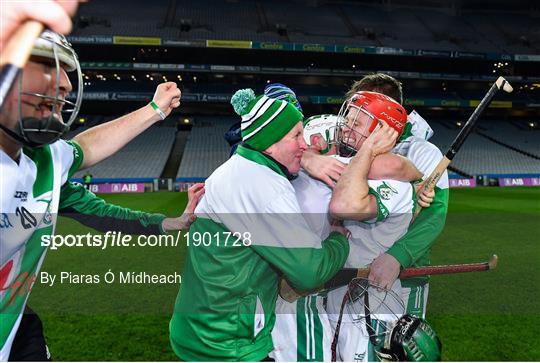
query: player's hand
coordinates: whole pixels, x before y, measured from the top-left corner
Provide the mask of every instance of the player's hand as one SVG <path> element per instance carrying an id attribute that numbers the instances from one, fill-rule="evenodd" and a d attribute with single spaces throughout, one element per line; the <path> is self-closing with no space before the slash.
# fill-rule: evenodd
<path id="1" fill-rule="evenodd" d="M 29 20 L 34 20 L 44 24 L 47 27 L 56 32 L 63 34 L 68 34 L 72 28 L 72 23 L 70 16 L 74 15 L 80 1 L 63 1 L 43 0 L 38 2 L 32 1 L 2 1 L 2 11 L 0 15 L 0 51 L 5 44 L 21 24 Z"/>
<path id="2" fill-rule="evenodd" d="M 321 155 L 317 152 L 309 149 L 302 155 L 301 166 L 313 178 L 320 180 L 326 184 L 333 189 L 347 165 L 332 157 Z"/>
<path id="3" fill-rule="evenodd" d="M 422 191 L 424 184 L 422 183 L 415 186 L 417 194 L 417 200 L 419 205 L 423 208 L 429 208 L 432 203 L 434 199 L 435 194 L 435 190 Z"/>
<path id="4" fill-rule="evenodd" d="M 205 192 L 204 183 L 198 183 L 191 186 L 188 190 L 188 202 L 186 207 L 183 213 L 180 217 L 174 218 L 167 218 L 163 221 L 162 226 L 165 231 L 180 230 L 187 230 L 190 226 L 197 218 L 194 212 L 200 200 Z"/>
<path id="5" fill-rule="evenodd" d="M 399 275 L 400 271 L 400 263 L 392 256 L 386 253 L 383 253 L 376 258 L 372 263 L 370 267 L 370 272 L 368 277 L 369 281 L 378 286 L 386 289 L 390 289 Z"/>
<path id="6" fill-rule="evenodd" d="M 334 220 L 331 225 L 330 228 L 331 232 L 337 232 L 343 235 L 348 239 L 350 239 L 351 233 L 348 229 L 344 227 L 342 221 Z"/>
<path id="7" fill-rule="evenodd" d="M 171 113 L 173 109 L 180 106 L 181 91 L 177 86 L 175 82 L 166 82 L 158 85 L 154 95 L 153 100 L 159 108 L 167 116 Z M 160 119 L 159 115 L 156 114 L 156 121 Z"/>
<path id="8" fill-rule="evenodd" d="M 397 138 L 398 134 L 396 130 L 392 128 L 387 124 L 382 121 L 375 129 L 367 138 L 362 145 L 360 152 L 370 152 L 373 158 L 381 154 L 386 153 L 392 150 L 395 145 Z"/>

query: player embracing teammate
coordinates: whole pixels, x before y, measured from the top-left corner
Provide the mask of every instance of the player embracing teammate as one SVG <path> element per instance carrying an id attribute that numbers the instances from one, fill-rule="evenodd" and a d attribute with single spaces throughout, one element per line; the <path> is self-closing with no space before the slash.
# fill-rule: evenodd
<path id="1" fill-rule="evenodd" d="M 400 105 L 402 99 L 401 86 L 393 77 L 375 73 L 354 84 L 338 118 L 337 133 L 327 127 L 317 128 L 317 123 L 328 125 L 329 117 L 309 119 L 307 140 L 319 144 L 320 149 L 337 151 L 352 158 L 337 158 L 352 165 L 347 168 L 326 156 L 327 160 L 319 160 L 316 169 L 328 171 L 327 175 L 315 176 L 331 185 L 338 182 L 333 190 L 320 181 L 310 177 L 302 171 L 293 183 L 300 206 L 314 229 L 324 234 L 330 220 L 328 212 L 334 217 L 346 220 L 345 225 L 351 232 L 351 249 L 346 266 L 357 268 L 371 266 L 369 281 L 380 288 L 391 289 L 404 301 L 404 308 L 396 307 L 394 313 L 399 316 L 405 313 L 424 318 L 428 289 L 427 277 L 401 281 L 396 280 L 402 268 L 429 264 L 429 250 L 444 226 L 448 202 L 448 181 L 446 173 L 438 183 L 433 199 L 429 196 L 424 200 L 430 205 L 412 222 L 419 185 L 408 183 L 430 174 L 442 157 L 440 151 L 426 140 L 433 133 L 426 122 L 415 113 L 411 113 L 408 123 L 406 111 Z M 365 324 L 357 324 L 362 314 L 339 314 L 346 288 L 342 288 L 329 292 L 326 306 L 328 315 L 321 311 L 325 296 L 310 295 L 294 303 L 278 300 L 278 317 L 273 335 L 276 348 L 273 354 L 277 360 L 330 360 L 332 342 L 336 340 L 334 348 L 337 360 L 354 361 L 377 360 L 385 351 L 404 352 L 400 347 L 381 346 L 374 347 Z M 368 157 L 364 144 L 372 132 L 387 132 L 388 128 L 378 126 L 380 120 L 391 127 L 399 137 L 391 154 Z M 326 136 L 336 133 L 337 148 L 325 144 Z M 337 340 L 333 338 L 339 320 L 341 334 Z M 304 158 L 322 158 L 306 152 Z M 437 347 L 437 338 L 432 338 L 430 345 Z M 433 360 L 441 357 L 436 354 L 427 357 Z M 332 328 L 325 332 L 329 319 Z M 390 328 L 383 332 L 389 336 L 392 332 Z M 414 165 L 398 155 L 406 156 Z M 414 360 L 413 355 L 402 357 Z M 308 164 L 313 171 L 313 160 Z M 321 162 L 333 167 L 324 167 Z"/>

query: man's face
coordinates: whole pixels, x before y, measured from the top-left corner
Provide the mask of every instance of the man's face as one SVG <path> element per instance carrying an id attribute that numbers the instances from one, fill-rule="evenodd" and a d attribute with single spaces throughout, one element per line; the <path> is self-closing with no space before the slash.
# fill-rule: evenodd
<path id="1" fill-rule="evenodd" d="M 21 112 L 19 115 L 19 87 L 15 87 L 8 97 L 7 104 L 1 118 L 3 124 L 9 128 L 14 129 L 20 118 L 34 117 L 40 119 L 47 118 L 52 115 L 62 121 L 61 110 L 62 112 L 63 102 L 55 102 L 52 98 L 57 98 L 63 101 L 72 88 L 71 83 L 65 71 L 61 67 L 57 78 L 56 66 L 43 62 L 29 61 L 25 67 L 22 76 L 22 83 L 20 99 L 21 103 Z M 51 99 L 43 98 L 31 94 L 39 94 L 51 97 Z"/>
<path id="2" fill-rule="evenodd" d="M 299 121 L 296 126 L 292 129 L 279 141 L 268 148 L 265 152 L 277 161 L 286 167 L 291 174 L 295 174 L 299 172 L 301 159 L 304 151 L 307 149 L 307 145 L 304 140 L 302 123 Z"/>
<path id="3" fill-rule="evenodd" d="M 359 108 L 350 105 L 346 117 L 346 126 L 342 128 L 343 135 L 342 140 L 347 144 L 357 150 L 359 150 L 365 140 L 370 135 L 369 129 L 373 121 L 373 117 Z"/>

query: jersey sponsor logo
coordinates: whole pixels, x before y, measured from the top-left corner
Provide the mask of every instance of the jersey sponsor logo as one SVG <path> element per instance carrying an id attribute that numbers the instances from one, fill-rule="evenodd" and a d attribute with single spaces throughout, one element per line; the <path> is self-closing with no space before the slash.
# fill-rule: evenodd
<path id="1" fill-rule="evenodd" d="M 365 352 L 361 353 L 355 353 L 354 356 L 354 361 L 358 362 L 362 362 L 363 361 L 365 356 Z"/>
<path id="2" fill-rule="evenodd" d="M 5 213 L 0 213 L 0 229 L 9 228 L 13 227 L 13 226 L 10 221 L 8 215 Z"/>
<path id="3" fill-rule="evenodd" d="M 16 211 L 16 215 L 21 218 L 21 224 L 25 230 L 26 229 L 35 228 L 37 225 L 37 221 L 34 215 L 33 215 L 24 207 L 17 207 Z"/>
<path id="4" fill-rule="evenodd" d="M 381 197 L 381 198 L 385 200 L 389 200 L 391 198 L 392 194 L 398 194 L 398 191 L 389 185 L 385 182 L 382 182 L 384 183 L 377 188 L 377 192 Z"/>
<path id="5" fill-rule="evenodd" d="M 402 336 L 406 336 L 408 334 L 409 328 L 410 330 L 412 323 L 415 322 L 411 319 L 410 319 L 406 321 L 406 322 L 401 328 L 400 332 Z"/>
<path id="6" fill-rule="evenodd" d="M 15 191 L 14 199 L 15 198 L 19 199 L 23 202 L 27 201 L 28 196 L 28 192 L 24 191 Z"/>

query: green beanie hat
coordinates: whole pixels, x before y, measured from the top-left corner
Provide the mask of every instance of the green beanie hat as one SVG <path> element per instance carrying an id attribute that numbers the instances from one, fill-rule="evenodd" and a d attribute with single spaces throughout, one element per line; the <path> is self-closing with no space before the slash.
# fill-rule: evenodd
<path id="1" fill-rule="evenodd" d="M 243 89 L 236 92 L 231 99 L 231 103 L 236 113 L 242 117 L 241 128 L 242 141 L 257 151 L 263 151 L 280 140 L 303 119 L 302 113 L 298 111 L 294 105 L 285 101 L 270 98 L 264 95 L 257 97 L 252 89 Z"/>

